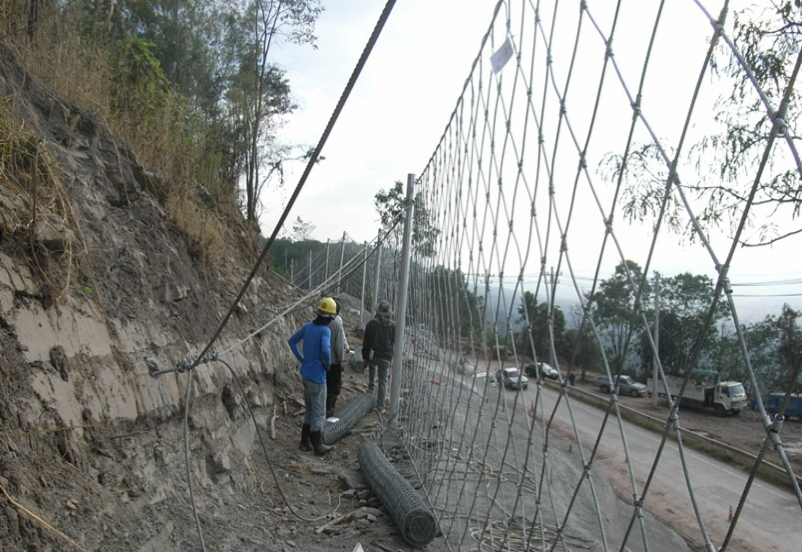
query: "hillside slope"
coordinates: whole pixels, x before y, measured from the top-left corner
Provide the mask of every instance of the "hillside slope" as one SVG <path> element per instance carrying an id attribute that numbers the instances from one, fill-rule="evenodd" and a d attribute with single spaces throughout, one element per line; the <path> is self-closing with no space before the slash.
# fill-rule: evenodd
<path id="1" fill-rule="evenodd" d="M 238 374 L 239 383 L 219 361 L 197 367 L 189 413 L 190 470 L 184 462 L 184 402 L 187 374 L 149 375 L 148 366 L 171 368 L 184 357 L 199 353 L 216 330 L 257 255 L 256 236 L 233 223 L 227 257 L 202 268 L 199 250 L 168 216 L 162 203 L 170 185 L 139 164 L 131 151 L 88 113 L 53 96 L 15 63 L 13 53 L 0 45 L 3 141 L 15 146 L 15 157 L 4 156 L 0 176 L 0 212 L 3 224 L 0 239 L 0 415 L 3 437 L 0 446 L 0 482 L 5 499 L 0 504 L 0 540 L 3 550 L 198 550 L 198 537 L 188 504 L 191 495 L 185 472 L 190 471 L 199 511 L 212 512 L 225 496 L 254 495 L 257 474 L 248 464 L 257 434 L 237 383 L 242 384 L 257 421 L 266 428 L 277 386 L 293 386 L 285 340 L 290 328 L 304 319 L 292 315 L 226 354 L 224 360 Z M 258 275 L 215 346 L 222 351 L 267 321 L 273 308 L 295 300 L 297 289 L 265 271 Z M 245 534 L 228 525 L 216 530 L 237 540 Z M 248 548 L 225 546 L 225 536 L 211 540 L 216 550 Z"/>

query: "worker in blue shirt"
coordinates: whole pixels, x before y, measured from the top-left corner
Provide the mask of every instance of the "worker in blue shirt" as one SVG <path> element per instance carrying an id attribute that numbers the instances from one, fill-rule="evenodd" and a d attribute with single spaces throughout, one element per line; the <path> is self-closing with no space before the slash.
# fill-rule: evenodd
<path id="1" fill-rule="evenodd" d="M 300 449 L 305 451 L 314 450 L 315 455 L 323 456 L 334 448 L 323 443 L 321 431 L 325 420 L 326 399 L 327 395 L 326 374 L 331 364 L 331 332 L 328 326 L 336 316 L 336 302 L 331 298 L 327 297 L 320 300 L 316 312 L 316 319 L 305 324 L 289 338 L 288 343 L 292 352 L 301 363 L 300 372 L 304 387 L 304 398 L 305 410 Z M 303 353 L 299 350 L 298 343 L 303 342 Z"/>

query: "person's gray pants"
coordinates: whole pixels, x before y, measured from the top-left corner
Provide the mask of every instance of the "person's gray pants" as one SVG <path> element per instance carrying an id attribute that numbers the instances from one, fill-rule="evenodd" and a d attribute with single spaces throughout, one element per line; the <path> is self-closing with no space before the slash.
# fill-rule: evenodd
<path id="1" fill-rule="evenodd" d="M 378 370 L 377 408 L 384 408 L 386 402 L 391 362 L 386 360 L 378 359 L 372 359 L 369 368 L 369 375 L 368 380 L 369 390 L 372 390 Z"/>
<path id="2" fill-rule="evenodd" d="M 327 389 L 325 382 L 321 384 L 307 379 L 303 379 L 304 391 L 304 402 L 305 408 L 304 419 L 304 423 L 309 425 L 312 432 L 320 431 L 324 425 Z"/>

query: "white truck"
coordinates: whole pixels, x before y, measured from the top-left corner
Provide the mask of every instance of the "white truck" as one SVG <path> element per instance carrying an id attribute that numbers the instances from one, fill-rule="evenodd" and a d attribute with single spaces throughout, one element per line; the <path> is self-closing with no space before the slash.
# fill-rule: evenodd
<path id="1" fill-rule="evenodd" d="M 714 371 L 694 370 L 690 375 L 679 405 L 714 408 L 718 415 L 723 416 L 729 413 L 737 416 L 747 405 L 747 397 L 742 383 L 733 381 L 721 381 L 721 375 Z M 676 376 L 666 375 L 665 384 L 662 379 L 658 379 L 656 389 L 652 378 L 647 379 L 647 387 L 651 393 L 655 393 L 659 396 L 666 396 L 666 387 L 673 400 L 679 395 L 685 376 Z"/>

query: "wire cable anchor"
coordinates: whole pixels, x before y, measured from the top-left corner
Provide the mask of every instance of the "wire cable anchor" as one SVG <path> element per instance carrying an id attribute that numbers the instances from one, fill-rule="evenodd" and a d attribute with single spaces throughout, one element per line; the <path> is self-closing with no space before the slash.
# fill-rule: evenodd
<path id="1" fill-rule="evenodd" d="M 161 375 L 168 373 L 177 372 L 182 373 L 196 366 L 217 360 L 218 354 L 216 350 L 210 350 L 204 354 L 199 358 L 191 356 L 186 356 L 182 358 L 176 363 L 175 367 L 159 370 L 156 362 L 152 359 L 145 359 L 150 375 L 155 378 Z"/>

